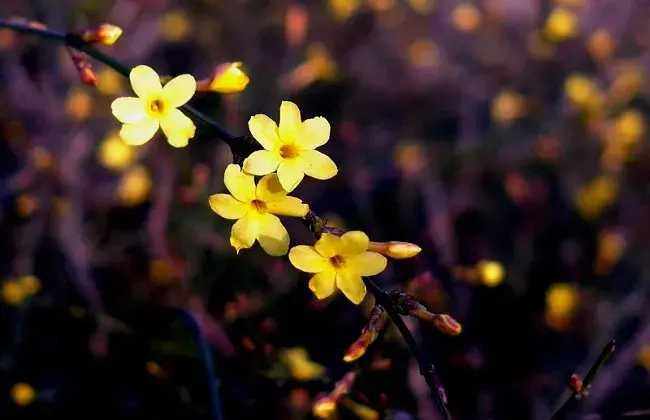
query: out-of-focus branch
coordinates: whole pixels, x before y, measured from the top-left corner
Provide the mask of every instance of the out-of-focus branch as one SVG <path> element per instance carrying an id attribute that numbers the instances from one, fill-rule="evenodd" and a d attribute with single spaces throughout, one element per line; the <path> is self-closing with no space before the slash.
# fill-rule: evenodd
<path id="1" fill-rule="evenodd" d="M 568 419 L 573 412 L 581 405 L 583 404 L 587 397 L 590 389 L 596 376 L 614 351 L 616 347 L 615 340 L 611 340 L 603 349 L 601 353 L 582 381 L 574 374 L 571 378 L 570 387 L 572 390 L 572 394 L 551 418 L 551 420 L 559 420 Z"/>

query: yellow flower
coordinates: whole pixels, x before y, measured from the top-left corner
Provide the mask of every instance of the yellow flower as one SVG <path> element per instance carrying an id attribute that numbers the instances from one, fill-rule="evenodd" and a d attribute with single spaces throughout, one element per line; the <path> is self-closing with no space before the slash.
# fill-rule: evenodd
<path id="1" fill-rule="evenodd" d="M 378 274 L 386 268 L 387 260 L 384 256 L 374 252 L 368 252 L 369 240 L 366 234 L 360 231 L 350 231 L 340 237 L 329 234 L 323 234 L 314 247 L 301 245 L 292 248 L 289 253 L 290 262 L 298 269 L 308 273 L 315 273 L 308 285 L 318 299 L 323 299 L 333 294 L 337 288 L 351 301 L 356 304 L 361 303 L 366 294 L 366 288 L 360 276 L 369 276 Z"/>
<path id="2" fill-rule="evenodd" d="M 309 211 L 309 207 L 298 198 L 287 196 L 287 192 L 281 186 L 276 173 L 265 176 L 255 185 L 254 177 L 243 172 L 239 165 L 231 164 L 225 169 L 224 182 L 230 194 L 215 194 L 209 197 L 209 203 L 212 210 L 223 218 L 237 221 L 232 227 L 230 243 L 238 251 L 252 246 L 256 240 L 269 255 L 280 256 L 287 254 L 289 243 L 289 234 L 276 215 L 285 216 L 302 217 Z"/>
<path id="3" fill-rule="evenodd" d="M 283 101 L 280 107 L 280 115 L 279 126 L 266 115 L 259 114 L 252 117 L 249 121 L 249 129 L 254 138 L 260 143 L 265 150 L 256 151 L 245 160 L 243 167 L 244 171 L 253 175 L 262 176 L 276 171 L 281 185 L 288 192 L 293 191 L 306 175 L 321 180 L 329 179 L 336 175 L 338 171 L 335 163 L 324 154 L 314 149 L 328 142 L 330 134 L 330 125 L 324 117 L 317 117 L 302 121 L 300 111 L 293 102 Z"/>
<path id="4" fill-rule="evenodd" d="M 182 147 L 188 144 L 189 138 L 194 137 L 195 127 L 192 121 L 177 108 L 188 102 L 196 92 L 196 82 L 193 76 L 186 74 L 174 78 L 163 87 L 158 74 L 148 66 L 141 65 L 134 68 L 129 75 L 132 88 L 138 97 L 124 97 L 116 99 L 111 106 L 113 114 L 123 124 L 120 135 L 127 144 L 134 145 L 142 145 L 149 141 L 160 128 L 167 137 L 169 144 L 175 147 Z"/>

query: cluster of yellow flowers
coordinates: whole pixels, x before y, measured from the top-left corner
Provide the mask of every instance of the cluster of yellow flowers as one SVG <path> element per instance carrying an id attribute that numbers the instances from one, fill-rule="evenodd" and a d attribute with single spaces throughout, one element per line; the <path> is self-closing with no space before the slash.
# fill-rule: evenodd
<path id="1" fill-rule="evenodd" d="M 360 304 L 367 293 L 362 277 L 380 274 L 387 266 L 386 256 L 394 258 L 409 258 L 421 251 L 416 245 L 396 242 L 383 244 L 371 242 L 365 233 L 353 230 L 340 236 L 324 232 L 314 246 L 297 245 L 289 251 L 290 237 L 278 216 L 305 217 L 310 207 L 297 198 L 289 195 L 307 176 L 320 180 L 330 179 L 338 173 L 337 165 L 327 156 L 316 149 L 329 141 L 331 128 L 329 122 L 323 116 L 303 120 L 298 106 L 285 100 L 280 107 L 279 125 L 268 116 L 260 114 L 251 117 L 248 124 L 250 132 L 263 148 L 246 157 L 242 165 L 229 164 L 224 173 L 224 182 L 229 194 L 215 194 L 209 197 L 210 208 L 221 217 L 236 221 L 232 227 L 230 242 L 238 253 L 241 249 L 251 248 L 256 241 L 270 256 L 282 256 L 288 253 L 290 262 L 299 270 L 313 274 L 309 286 L 317 298 L 322 299 L 332 295 L 338 288 L 353 303 Z M 245 89 L 249 78 L 240 70 L 241 62 L 217 68 L 209 81 L 197 83 L 192 75 L 186 74 L 173 78 L 163 86 L 159 75 L 152 68 L 142 65 L 135 67 L 130 74 L 131 85 L 137 97 L 117 98 L 112 104 L 112 113 L 123 125 L 119 135 L 126 143 L 134 146 L 146 144 L 161 127 L 169 144 L 175 147 L 184 147 L 195 134 L 195 125 L 179 108 L 188 102 L 197 90 L 215 91 L 223 93 L 235 93 Z"/>

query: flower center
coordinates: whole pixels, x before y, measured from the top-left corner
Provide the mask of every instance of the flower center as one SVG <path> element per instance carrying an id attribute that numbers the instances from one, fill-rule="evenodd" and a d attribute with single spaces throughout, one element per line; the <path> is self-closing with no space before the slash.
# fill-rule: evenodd
<path id="1" fill-rule="evenodd" d="M 164 102 L 160 99 L 155 99 L 149 103 L 149 110 L 152 114 L 159 115 L 163 113 L 164 112 L 165 106 Z"/>
<path id="2" fill-rule="evenodd" d="M 339 255 L 337 255 L 332 257 L 329 260 L 332 265 L 336 268 L 342 268 L 345 263 L 345 258 Z"/>
<path id="3" fill-rule="evenodd" d="M 282 146 L 281 147 L 279 151 L 282 158 L 289 159 L 297 157 L 299 154 L 299 150 L 295 145 L 291 144 L 286 144 Z"/>
<path id="4" fill-rule="evenodd" d="M 255 211 L 257 211 L 259 213 L 266 213 L 267 209 L 267 208 L 266 204 L 262 201 L 258 200 L 253 200 L 251 203 L 251 205 Z"/>

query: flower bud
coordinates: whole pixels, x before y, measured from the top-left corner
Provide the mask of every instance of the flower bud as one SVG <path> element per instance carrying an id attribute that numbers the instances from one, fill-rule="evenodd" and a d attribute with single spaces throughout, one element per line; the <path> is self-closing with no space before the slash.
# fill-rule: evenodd
<path id="1" fill-rule="evenodd" d="M 337 406 L 337 402 L 332 396 L 328 395 L 323 395 L 325 396 L 318 397 L 313 404 L 312 411 L 314 417 L 321 419 L 330 419 L 334 414 L 336 410 Z"/>
<path id="2" fill-rule="evenodd" d="M 216 67 L 211 75 L 210 79 L 199 81 L 197 83 L 197 91 L 210 91 L 225 94 L 232 94 L 241 92 L 246 88 L 250 80 L 248 76 L 241 70 L 242 64 L 241 62 L 235 62 L 231 63 L 224 63 Z"/>
<path id="3" fill-rule="evenodd" d="M 574 373 L 571 376 L 569 384 L 569 388 L 575 393 L 580 393 L 583 389 L 583 382 L 578 375 Z"/>
<path id="4" fill-rule="evenodd" d="M 360 336 L 348 349 L 344 357 L 344 362 L 352 362 L 364 355 L 368 347 L 378 338 L 379 334 L 386 324 L 387 315 L 384 309 L 380 306 L 375 306 L 371 312 L 367 323 L 364 327 Z"/>
<path id="5" fill-rule="evenodd" d="M 123 30 L 118 26 L 110 24 L 101 24 L 97 29 L 96 33 L 97 41 L 107 46 L 111 46 L 122 36 Z"/>
<path id="6" fill-rule="evenodd" d="M 421 248 L 414 244 L 406 242 L 392 241 L 388 242 L 370 242 L 368 250 L 369 251 L 375 252 L 394 259 L 407 259 L 415 256 L 421 252 Z"/>
<path id="7" fill-rule="evenodd" d="M 94 72 L 90 67 L 84 67 L 80 69 L 79 68 L 79 72 L 81 80 L 83 84 L 91 86 L 95 86 L 97 82 L 97 76 Z"/>
<path id="8" fill-rule="evenodd" d="M 356 415 L 359 419 L 366 420 L 379 420 L 380 414 L 375 410 L 365 405 L 359 403 L 349 398 L 346 398 L 341 401 L 341 404 Z"/>

